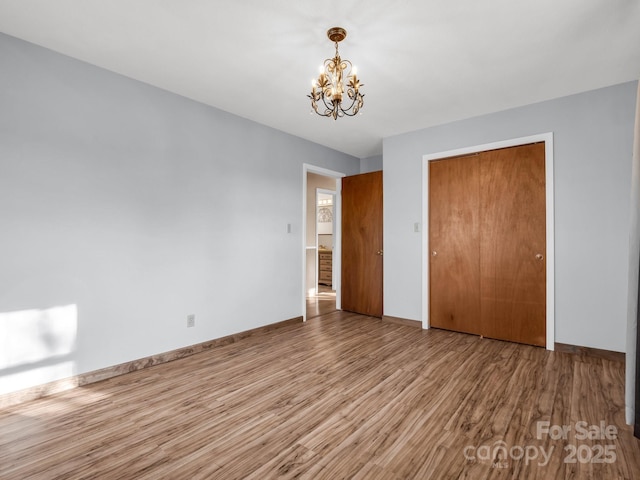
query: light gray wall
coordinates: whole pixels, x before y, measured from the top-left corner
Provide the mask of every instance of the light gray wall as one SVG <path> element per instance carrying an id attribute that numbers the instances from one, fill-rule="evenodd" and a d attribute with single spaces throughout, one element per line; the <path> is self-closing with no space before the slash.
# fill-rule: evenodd
<path id="1" fill-rule="evenodd" d="M 421 234 L 413 232 L 413 224 L 422 220 L 422 156 L 428 154 L 548 132 L 554 132 L 555 228 L 555 300 L 556 342 L 624 352 L 627 309 L 630 195 L 634 115 L 637 81 L 387 138 L 383 140 L 384 174 L 384 230 L 385 262 L 384 267 L 385 315 L 421 320 Z"/>
<path id="2" fill-rule="evenodd" d="M 77 311 L 77 329 L 72 351 L 58 358 L 52 331 L 33 333 L 45 353 L 40 358 L 0 359 L 0 377 L 11 377 L 11 386 L 0 387 L 0 392 L 54 380 L 70 372 L 55 368 L 63 359 L 72 366 L 73 373 L 82 373 L 302 315 L 302 202 L 303 162 L 352 175 L 359 172 L 360 160 L 16 39 L 0 34 L 0 316 L 17 324 L 4 329 L 4 344 L 12 342 L 7 332 L 15 331 L 21 312 L 40 312 L 40 325 L 45 325 L 53 307 L 74 305 Z M 186 315 L 196 314 L 196 328 L 186 328 Z"/>
<path id="3" fill-rule="evenodd" d="M 377 155 L 369 157 L 360 159 L 360 173 L 367 173 L 375 171 L 379 171 L 383 169 L 383 155 Z"/>

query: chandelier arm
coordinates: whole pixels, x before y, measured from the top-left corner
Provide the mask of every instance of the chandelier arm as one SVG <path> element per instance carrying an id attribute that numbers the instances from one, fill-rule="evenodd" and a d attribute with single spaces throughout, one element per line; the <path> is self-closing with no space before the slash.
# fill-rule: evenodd
<path id="1" fill-rule="evenodd" d="M 322 100 L 325 107 L 324 113 L 322 113 L 318 110 L 318 106 L 317 102 L 312 95 L 307 95 L 312 101 L 312 108 L 314 112 L 320 116 L 327 117 L 328 117 L 332 116 L 334 109 L 327 104 L 323 97 L 320 97 Z"/>
<path id="2" fill-rule="evenodd" d="M 349 98 L 352 99 L 351 103 L 348 108 L 343 108 L 341 103 L 338 108 L 345 115 L 350 116 L 354 116 L 359 113 L 360 108 L 363 104 L 363 99 L 364 95 L 358 92 L 356 93 L 353 89 L 349 89 L 353 92 L 352 96 L 349 95 Z M 353 113 L 349 113 L 357 102 L 359 106 Z"/>
<path id="3" fill-rule="evenodd" d="M 351 109 L 355 103 L 355 99 L 354 102 L 353 100 L 347 109 L 346 107 L 346 109 L 342 107 L 342 103 L 339 108 L 342 112 L 348 116 L 353 116 L 348 113 Z"/>
<path id="4" fill-rule="evenodd" d="M 330 117 L 332 114 L 335 109 L 335 105 L 334 107 L 333 103 L 329 104 L 327 103 L 326 98 L 323 94 L 321 98 L 325 106 L 325 113 L 323 116 Z"/>
<path id="5" fill-rule="evenodd" d="M 359 109 L 352 113 L 349 113 L 349 112 L 353 107 L 356 102 L 356 99 L 354 99 L 349 107 L 350 108 L 344 109 L 340 105 L 340 109 L 343 114 L 347 116 L 355 116 L 358 112 L 359 114 Z"/>

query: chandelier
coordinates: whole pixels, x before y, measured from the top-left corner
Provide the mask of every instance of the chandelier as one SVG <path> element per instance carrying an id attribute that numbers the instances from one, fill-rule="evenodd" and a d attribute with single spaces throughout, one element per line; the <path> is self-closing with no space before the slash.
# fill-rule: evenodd
<path id="1" fill-rule="evenodd" d="M 338 50 L 338 43 L 346 37 L 347 33 L 345 29 L 338 27 L 333 27 L 327 31 L 328 38 L 335 43 L 335 56 L 325 60 L 318 78 L 312 82 L 312 90 L 310 96 L 312 109 L 319 115 L 326 117 L 333 117 L 334 120 L 345 115 L 354 116 L 359 112 L 363 105 L 363 94 L 359 92 L 362 85 L 356 75 L 355 68 L 350 61 L 341 59 Z M 342 104 L 345 93 L 349 100 Z"/>

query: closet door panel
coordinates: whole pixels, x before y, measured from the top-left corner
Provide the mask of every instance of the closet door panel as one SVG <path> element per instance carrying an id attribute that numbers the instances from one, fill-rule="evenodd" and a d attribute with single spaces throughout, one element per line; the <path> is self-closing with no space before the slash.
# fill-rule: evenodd
<path id="1" fill-rule="evenodd" d="M 541 346 L 546 345 L 546 256 L 545 177 L 544 144 L 540 143 L 483 152 L 480 156 L 480 209 L 481 215 L 480 234 L 480 291 L 482 334 L 488 337 Z"/>
<path id="2" fill-rule="evenodd" d="M 480 279 L 479 244 L 479 170 L 478 155 L 452 158 L 430 162 L 429 167 L 429 219 L 430 325 L 434 327 L 475 334 L 480 334 L 480 307 L 479 284 Z"/>
<path id="3" fill-rule="evenodd" d="M 366 173 L 342 178 L 342 309 L 381 318 L 383 314 L 383 179 L 381 171 Z"/>

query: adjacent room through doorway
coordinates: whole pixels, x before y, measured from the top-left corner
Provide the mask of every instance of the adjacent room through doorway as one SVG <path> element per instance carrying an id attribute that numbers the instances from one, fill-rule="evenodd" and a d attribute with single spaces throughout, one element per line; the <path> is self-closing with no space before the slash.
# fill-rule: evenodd
<path id="1" fill-rule="evenodd" d="M 337 269 L 336 264 L 336 222 L 340 222 L 336 215 L 337 187 L 337 178 L 312 172 L 307 172 L 306 242 L 305 246 L 306 258 L 305 292 L 306 300 L 306 319 L 312 318 L 336 310 Z"/>

